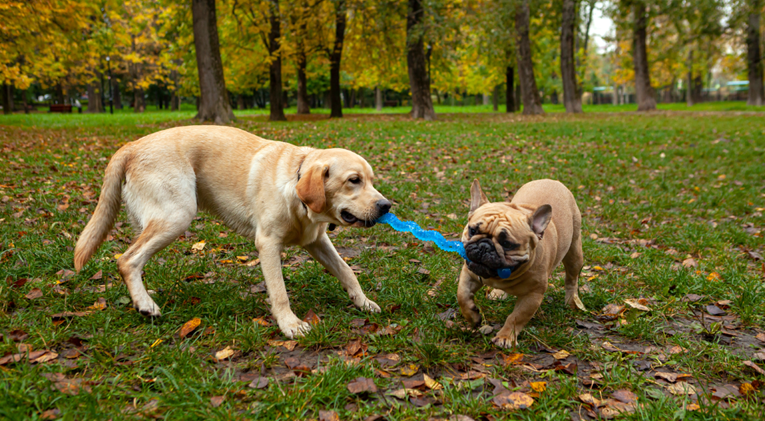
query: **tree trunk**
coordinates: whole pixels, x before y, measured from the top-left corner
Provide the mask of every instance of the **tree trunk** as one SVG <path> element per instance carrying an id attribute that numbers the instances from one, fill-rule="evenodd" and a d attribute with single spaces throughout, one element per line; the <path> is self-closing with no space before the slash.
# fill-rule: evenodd
<path id="1" fill-rule="evenodd" d="M 99 81 L 96 78 L 87 85 L 88 99 L 87 113 L 99 113 L 103 111 L 103 108 L 101 102 L 101 95 Z"/>
<path id="2" fill-rule="evenodd" d="M 202 121 L 211 121 L 217 124 L 227 124 L 234 118 L 225 84 L 224 75 L 220 51 L 215 5 L 215 0 L 192 0 L 193 29 L 198 71 L 201 101 L 196 118 Z"/>
<path id="3" fill-rule="evenodd" d="M 375 105 L 376 111 L 382 111 L 383 105 L 383 93 L 379 86 L 375 86 Z"/>
<path id="4" fill-rule="evenodd" d="M 29 114 L 29 109 L 27 101 L 28 92 L 25 88 L 23 91 L 22 89 L 22 103 L 24 114 Z"/>
<path id="5" fill-rule="evenodd" d="M 498 105 L 500 89 L 500 85 L 498 84 L 499 85 L 495 85 L 492 96 L 492 101 L 493 111 L 496 112 L 498 111 Z"/>
<path id="6" fill-rule="evenodd" d="M 574 45 L 576 14 L 576 0 L 563 0 L 562 19 L 562 23 L 560 39 L 560 47 L 561 53 L 560 60 L 564 102 L 567 113 L 582 113 L 581 94 L 576 78 L 575 56 Z"/>
<path id="7" fill-rule="evenodd" d="M 435 120 L 436 116 L 432 102 L 430 85 L 430 81 L 424 47 L 422 22 L 424 17 L 424 12 L 422 0 L 408 0 L 407 31 L 407 59 L 408 73 L 412 98 L 412 118 L 416 119 Z"/>
<path id="8" fill-rule="evenodd" d="M 647 25 L 646 6 L 643 1 L 635 1 L 632 8 L 634 21 L 633 40 L 633 57 L 634 65 L 636 98 L 638 105 L 638 111 L 648 111 L 656 109 L 655 94 L 650 81 L 650 71 L 648 63 L 646 42 L 647 34 Z"/>
<path id="9" fill-rule="evenodd" d="M 119 81 L 115 78 L 112 79 L 113 96 L 114 108 L 119 110 L 123 109 Z"/>
<path id="10" fill-rule="evenodd" d="M 517 54 L 520 84 L 523 86 L 521 90 L 523 99 L 523 114 L 531 115 L 544 113 L 541 105 L 541 101 L 534 74 L 529 35 L 529 25 L 530 13 L 528 4 L 528 0 L 523 0 L 521 4 L 516 8 L 515 21 L 517 44 Z"/>
<path id="11" fill-rule="evenodd" d="M 749 88 L 748 93 L 747 105 L 758 106 L 765 104 L 763 88 L 763 65 L 760 44 L 760 1 L 751 1 L 752 5 L 752 9 L 748 17 L 747 34 L 746 38 Z"/>
<path id="12" fill-rule="evenodd" d="M 3 114 L 9 115 L 13 113 L 13 106 L 14 108 L 13 99 L 13 85 L 3 81 L 2 88 L 2 98 Z"/>
<path id="13" fill-rule="evenodd" d="M 347 13 L 346 0 L 337 0 L 335 3 L 335 39 L 332 49 L 329 54 L 330 66 L 330 91 L 331 113 L 330 118 L 342 118 L 342 106 L 340 80 L 340 70 L 346 23 L 346 17 Z"/>
<path id="14" fill-rule="evenodd" d="M 686 105 L 691 108 L 695 103 L 695 95 L 693 95 L 693 72 L 692 68 L 693 64 L 693 48 L 689 45 L 689 49 L 687 62 L 688 73 L 687 71 Z"/>
<path id="15" fill-rule="evenodd" d="M 287 121 L 284 112 L 282 88 L 281 53 L 281 43 L 279 5 L 279 0 L 270 0 L 270 30 L 268 38 L 268 49 L 271 56 L 270 73 L 270 121 Z"/>
<path id="16" fill-rule="evenodd" d="M 297 114 L 310 114 L 310 106 L 308 101 L 307 86 L 307 78 L 306 74 L 307 60 L 305 53 L 301 52 L 298 56 L 297 63 Z"/>
<path id="17" fill-rule="evenodd" d="M 134 88 L 134 112 L 141 113 L 145 111 L 145 105 L 144 90 L 140 88 Z"/>
<path id="18" fill-rule="evenodd" d="M 516 111 L 516 102 L 514 86 L 514 70 L 512 66 L 506 66 L 506 113 L 512 113 Z"/>

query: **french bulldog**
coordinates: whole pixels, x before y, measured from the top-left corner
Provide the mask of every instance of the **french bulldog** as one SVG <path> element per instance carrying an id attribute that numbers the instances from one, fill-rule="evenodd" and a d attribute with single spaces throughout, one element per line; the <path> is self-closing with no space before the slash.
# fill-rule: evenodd
<path id="1" fill-rule="evenodd" d="M 504 325 L 491 341 L 499 347 L 510 348 L 517 345 L 517 337 L 541 305 L 552 272 L 562 262 L 565 269 L 565 304 L 571 308 L 586 311 L 578 295 L 578 279 L 583 263 L 581 232 L 581 214 L 571 191 L 558 181 L 545 179 L 529 182 L 521 187 L 510 202 L 489 202 L 477 179 L 471 185 L 471 201 L 467 224 L 461 237 L 468 259 L 463 266 L 459 278 L 457 297 L 462 314 L 475 329 L 480 325 L 482 319 L 474 301 L 474 295 L 484 284 L 518 297 L 513 312 L 508 316 Z M 501 279 L 497 272 L 505 274 L 509 268 L 513 272 L 505 279 Z"/>

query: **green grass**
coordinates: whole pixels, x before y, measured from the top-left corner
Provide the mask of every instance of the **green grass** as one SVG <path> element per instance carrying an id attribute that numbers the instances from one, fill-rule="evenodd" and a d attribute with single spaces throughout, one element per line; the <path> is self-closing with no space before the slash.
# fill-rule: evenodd
<path id="1" fill-rule="evenodd" d="M 132 234 L 123 212 L 120 225 L 82 272 L 67 279 L 57 272 L 72 269 L 72 248 L 94 208 L 107 160 L 121 144 L 160 129 L 189 123 L 194 110 L 136 114 L 0 116 L 0 335 L 0 356 L 19 352 L 19 343 L 60 354 L 54 361 L 36 364 L 21 362 L 0 366 L 0 419 L 38 419 L 45 411 L 58 410 L 57 419 L 134 419 L 138 413 L 175 419 L 222 418 L 299 419 L 319 417 L 319 410 L 335 410 L 343 420 L 384 413 L 389 420 L 415 420 L 459 414 L 503 418 L 507 411 L 492 404 L 492 386 L 486 379 L 460 380 L 451 377 L 476 369 L 514 389 L 533 394 L 525 380 L 548 382 L 531 409 L 512 414 L 523 419 L 563 419 L 588 410 L 578 397 L 585 392 L 604 400 L 620 389 L 631 389 L 640 404 L 627 419 L 739 419 L 756 417 L 764 412 L 762 377 L 743 364 L 765 345 L 754 337 L 765 330 L 765 267 L 748 253 L 765 254 L 765 165 L 765 121 L 759 113 L 593 113 L 577 116 L 559 114 L 530 118 L 500 113 L 461 113 L 465 108 L 441 108 L 438 122 L 412 122 L 402 115 L 354 116 L 341 120 L 316 119 L 273 124 L 247 109 L 235 125 L 266 138 L 319 147 L 344 147 L 364 155 L 376 170 L 378 189 L 395 202 L 394 213 L 455 237 L 466 221 L 469 183 L 478 177 L 491 200 L 505 199 L 530 179 L 557 178 L 571 188 L 583 213 L 585 265 L 581 296 L 590 313 L 573 313 L 563 305 L 562 271 L 557 271 L 542 306 L 520 338 L 524 361 L 539 364 L 537 372 L 492 356 L 491 337 L 465 331 L 460 314 L 448 324 L 436 316 L 455 307 L 459 258 L 378 225 L 370 230 L 340 229 L 330 235 L 355 268 L 363 288 L 384 310 L 371 316 L 354 309 L 337 281 L 299 249 L 288 249 L 284 272 L 294 312 L 302 317 L 311 309 L 323 320 L 292 352 L 271 342 L 285 340 L 274 326 L 257 325 L 252 318 L 271 320 L 264 294 L 247 292 L 263 279 L 260 268 L 239 264 L 237 256 L 256 258 L 254 246 L 205 213 L 192 223 L 190 233 L 159 253 L 145 268 L 145 279 L 164 315 L 151 321 L 132 311 L 113 256 L 124 251 Z M 445 386 L 442 391 L 422 391 L 432 402 L 422 408 L 384 393 L 402 388 L 402 369 L 412 364 Z M 698 393 L 685 399 L 668 392 L 666 383 L 652 375 L 656 370 L 688 374 Z M 477 300 L 489 324 L 501 324 L 512 309 L 514 299 L 490 302 L 481 291 Z M 651 311 L 626 310 L 615 322 L 599 320 L 603 306 L 646 297 Z M 737 387 L 748 383 L 760 388 L 751 395 L 723 401 L 707 397 L 726 383 Z M 698 313 L 718 301 L 731 317 L 723 323 L 727 335 Z M 564 362 L 578 364 L 577 376 L 553 370 L 547 349 L 572 353 Z M 345 385 L 357 377 L 373 378 L 381 394 L 352 395 Z M 55 372 L 84 383 L 76 395 L 65 395 L 49 380 Z M 285 361 L 292 356 L 316 372 L 291 378 Z M 341 354 L 354 339 L 367 347 L 366 354 L 347 362 Z M 241 373 L 271 378 L 266 389 L 249 388 Z M 177 336 L 180 326 L 197 316 L 202 325 L 184 340 Z M 92 311 L 56 324 L 50 315 L 66 311 Z M 228 346 L 236 352 L 230 360 L 216 362 L 212 355 Z M 609 352 L 603 341 L 642 354 Z M 377 360 L 392 352 L 400 358 L 390 367 Z M 740 104 L 700 104 L 715 112 Z M 203 253 L 192 253 L 191 246 L 202 239 L 208 242 Z M 105 310 L 87 310 L 100 298 L 106 299 Z M 602 329 L 585 328 L 576 322 L 602 323 Z M 703 296 L 697 303 L 683 300 L 689 293 Z M 40 298 L 25 297 L 36 287 L 43 292 Z M 375 327 L 394 334 L 364 334 Z M 685 412 L 689 402 L 697 402 L 701 409 Z M 225 397 L 218 408 L 210 403 L 215 396 Z M 644 361 L 652 365 L 647 372 L 635 368 Z M 687 258 L 694 258 L 696 267 L 682 266 Z M 29 335 L 19 341 L 15 329 Z"/>

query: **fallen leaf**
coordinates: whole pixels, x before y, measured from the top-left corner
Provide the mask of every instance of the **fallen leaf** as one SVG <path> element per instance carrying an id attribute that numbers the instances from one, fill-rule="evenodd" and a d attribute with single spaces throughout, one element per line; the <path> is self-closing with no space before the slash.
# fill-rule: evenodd
<path id="1" fill-rule="evenodd" d="M 648 307 L 640 303 L 639 300 L 629 299 L 625 299 L 625 303 L 631 307 L 642 311 L 650 311 L 652 310 Z"/>
<path id="2" fill-rule="evenodd" d="M 676 373 L 662 372 L 655 372 L 654 375 L 655 377 L 663 379 L 671 383 L 675 383 L 676 382 L 678 378 L 678 374 Z"/>
<path id="3" fill-rule="evenodd" d="M 566 358 L 571 355 L 570 353 L 565 350 L 562 350 L 552 354 L 553 357 L 557 360 L 562 360 Z"/>
<path id="4" fill-rule="evenodd" d="M 706 310 L 710 315 L 717 316 L 721 316 L 726 314 L 726 312 L 715 305 L 708 305 L 706 306 Z"/>
<path id="5" fill-rule="evenodd" d="M 252 267 L 258 265 L 260 262 L 259 258 L 257 258 L 248 262 L 244 263 L 244 265 L 248 267 Z"/>
<path id="6" fill-rule="evenodd" d="M 719 273 L 715 272 L 711 272 L 707 277 L 707 280 L 711 282 L 717 282 L 721 280 L 721 277 Z"/>
<path id="7" fill-rule="evenodd" d="M 602 401 L 594 397 L 589 393 L 587 393 L 579 395 L 579 398 L 583 403 L 588 404 L 596 408 L 601 405 Z"/>
<path id="8" fill-rule="evenodd" d="M 230 357 L 234 354 L 234 349 L 233 351 L 229 345 L 225 348 L 215 353 L 215 358 L 220 361 L 220 360 L 224 360 L 229 358 Z"/>
<path id="9" fill-rule="evenodd" d="M 759 333 L 755 336 L 760 342 L 765 343 L 765 333 Z"/>
<path id="10" fill-rule="evenodd" d="M 545 391 L 546 391 L 546 383 L 548 383 L 543 381 L 541 382 L 530 382 L 530 385 L 532 389 L 536 392 L 541 393 Z"/>
<path id="11" fill-rule="evenodd" d="M 415 389 L 412 389 L 402 388 L 387 393 L 387 395 L 393 396 L 399 399 L 403 400 L 408 396 L 421 396 L 422 394 L 421 392 Z"/>
<path id="12" fill-rule="evenodd" d="M 186 322 L 181 328 L 179 334 L 179 338 L 184 338 L 189 334 L 195 330 L 201 323 L 201 318 L 193 318 Z"/>
<path id="13" fill-rule="evenodd" d="M 206 243 L 205 241 L 201 241 L 192 245 L 191 249 L 194 251 L 202 251 L 204 248 Z"/>
<path id="14" fill-rule="evenodd" d="M 533 405 L 534 399 L 525 393 L 519 392 L 513 392 L 511 393 L 503 393 L 494 397 L 492 400 L 494 404 L 501 408 L 514 410 L 521 409 L 528 409 Z"/>
<path id="15" fill-rule="evenodd" d="M 642 254 L 638 252 L 634 252 L 629 256 L 633 259 L 639 258 L 638 257 Z"/>
<path id="16" fill-rule="evenodd" d="M 704 297 L 703 296 L 696 294 L 688 294 L 683 297 L 682 301 L 691 302 L 696 302 L 702 299 Z"/>
<path id="17" fill-rule="evenodd" d="M 89 309 L 96 310 L 98 311 L 103 310 L 106 308 L 107 304 L 105 298 L 101 297 L 99 297 L 97 301 L 92 305 L 87 308 Z"/>
<path id="18" fill-rule="evenodd" d="M 320 410 L 319 413 L 319 421 L 341 421 L 337 412 L 333 411 Z"/>
<path id="19" fill-rule="evenodd" d="M 696 393 L 696 387 L 686 382 L 678 382 L 667 386 L 667 390 L 671 393 L 675 395 L 691 395 Z"/>
<path id="20" fill-rule="evenodd" d="M 312 309 L 309 309 L 309 310 L 304 319 L 304 321 L 312 325 L 316 325 L 316 324 L 320 323 L 320 318 L 314 313 Z"/>
<path id="21" fill-rule="evenodd" d="M 60 410 L 56 408 L 54 409 L 43 411 L 40 415 L 40 419 L 45 420 L 54 420 L 58 418 L 60 414 Z"/>
<path id="22" fill-rule="evenodd" d="M 259 318 L 253 318 L 253 322 L 261 326 L 267 327 L 272 325 L 271 324 L 263 318 L 261 317 L 257 317 Z"/>
<path id="23" fill-rule="evenodd" d="M 617 316 L 623 312 L 625 308 L 625 307 L 620 305 L 614 304 L 609 304 L 601 310 L 602 313 L 607 316 Z"/>
<path id="24" fill-rule="evenodd" d="M 419 370 L 419 366 L 418 366 L 414 364 L 409 364 L 409 365 L 402 367 L 400 370 L 401 375 L 408 377 L 415 375 Z"/>
<path id="25" fill-rule="evenodd" d="M 257 377 L 247 386 L 254 389 L 263 389 L 267 387 L 269 383 L 269 379 L 265 377 Z"/>
<path id="26" fill-rule="evenodd" d="M 54 321 L 59 320 L 63 320 L 67 318 L 78 317 L 80 317 L 88 315 L 92 313 L 93 312 L 88 311 L 74 312 L 70 312 L 66 311 L 68 312 L 56 313 L 58 314 L 51 315 L 51 317 Z"/>
<path id="27" fill-rule="evenodd" d="M 739 388 L 739 392 L 743 395 L 748 395 L 756 392 L 756 390 L 752 385 L 751 383 L 742 383 Z"/>
<path id="28" fill-rule="evenodd" d="M 47 350 L 43 352 L 43 354 L 35 358 L 34 359 L 30 358 L 30 362 L 33 363 L 42 363 L 53 360 L 57 359 L 59 355 L 55 352 Z"/>
<path id="29" fill-rule="evenodd" d="M 103 270 L 100 270 L 94 274 L 90 279 L 91 280 L 98 280 L 102 279 L 103 274 L 102 271 Z"/>
<path id="30" fill-rule="evenodd" d="M 39 288 L 34 288 L 28 292 L 25 296 L 27 299 L 32 300 L 39 298 L 43 296 L 42 290 Z"/>
<path id="31" fill-rule="evenodd" d="M 626 389 L 622 389 L 615 391 L 612 395 L 613 398 L 624 403 L 632 403 L 637 400 L 637 396 L 632 392 Z"/>
<path id="32" fill-rule="evenodd" d="M 694 258 L 691 257 L 684 260 L 683 259 L 682 265 L 687 268 L 696 267 L 697 265 L 697 263 Z"/>
<path id="33" fill-rule="evenodd" d="M 347 387 L 350 393 L 357 394 L 367 392 L 372 393 L 376 393 L 378 390 L 373 380 L 369 378 L 359 377 L 352 381 L 353 382 L 348 383 Z"/>
<path id="34" fill-rule="evenodd" d="M 748 361 L 743 361 L 743 364 L 751 368 L 761 375 L 765 375 L 765 370 L 764 370 L 755 363 L 747 360 Z"/>
<path id="35" fill-rule="evenodd" d="M 677 346 L 673 346 L 667 351 L 672 355 L 685 353 L 689 351 L 688 350 L 682 347 L 675 345 Z"/>
<path id="36" fill-rule="evenodd" d="M 443 387 L 440 383 L 436 381 L 426 374 L 423 374 L 424 382 L 427 387 L 432 390 L 439 390 L 443 389 Z"/>
<path id="37" fill-rule="evenodd" d="M 224 400 L 224 396 L 214 396 L 210 398 L 211 405 L 213 408 L 217 408 L 218 407 L 222 404 Z"/>
<path id="38" fill-rule="evenodd" d="M 513 365 L 522 364 L 522 360 L 524 356 L 524 354 L 518 353 L 511 353 L 513 354 L 506 355 L 502 355 L 503 363 L 506 365 Z"/>

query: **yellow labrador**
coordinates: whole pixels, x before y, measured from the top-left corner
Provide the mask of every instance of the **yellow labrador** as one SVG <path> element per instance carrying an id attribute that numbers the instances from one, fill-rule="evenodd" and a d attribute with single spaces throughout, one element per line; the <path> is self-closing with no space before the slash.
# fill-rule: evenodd
<path id="1" fill-rule="evenodd" d="M 142 268 L 152 256 L 185 232 L 198 210 L 206 210 L 216 215 L 238 233 L 253 240 L 257 248 L 271 304 L 271 309 L 281 331 L 290 338 L 306 332 L 311 327 L 292 312 L 282 276 L 281 251 L 288 245 L 301 245 L 339 280 L 356 306 L 368 311 L 379 312 L 381 308 L 364 294 L 354 273 L 338 254 L 326 233 L 329 224 L 370 228 L 378 217 L 388 212 L 392 204 L 373 187 L 373 169 L 361 156 L 344 149 L 317 149 L 266 140 L 236 128 L 215 126 L 189 126 L 164 130 L 127 144 L 117 151 L 107 166 L 100 198 L 94 214 L 79 238 L 74 253 L 75 268 L 79 271 L 103 242 L 114 222 L 123 199 L 132 224 L 140 234 L 117 262 L 120 273 L 127 286 L 135 308 L 145 316 L 160 316 L 160 309 L 148 294 L 141 279 Z"/>

